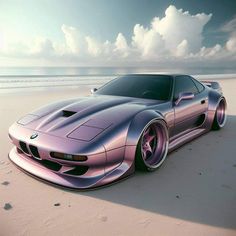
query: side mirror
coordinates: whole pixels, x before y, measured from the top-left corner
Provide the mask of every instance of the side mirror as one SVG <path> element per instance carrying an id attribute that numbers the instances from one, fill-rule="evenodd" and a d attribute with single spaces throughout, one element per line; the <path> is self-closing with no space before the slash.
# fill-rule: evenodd
<path id="1" fill-rule="evenodd" d="M 96 92 L 98 89 L 97 88 L 93 88 L 90 90 L 92 94 Z"/>
<path id="2" fill-rule="evenodd" d="M 184 93 L 180 93 L 178 98 L 175 102 L 175 105 L 177 105 L 183 100 L 190 100 L 194 98 L 194 94 L 191 92 L 182 92 Z"/>

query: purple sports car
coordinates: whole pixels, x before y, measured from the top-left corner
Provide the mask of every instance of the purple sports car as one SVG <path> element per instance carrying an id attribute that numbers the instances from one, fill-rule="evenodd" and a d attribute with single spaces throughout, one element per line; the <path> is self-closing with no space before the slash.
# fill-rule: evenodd
<path id="1" fill-rule="evenodd" d="M 212 129 L 219 129 L 223 127 L 226 121 L 226 101 L 218 83 L 206 81 L 201 82 L 187 75 L 166 75 L 158 74 L 154 75 L 148 74 L 137 75 L 133 74 L 120 77 L 111 81 L 98 89 L 93 89 L 91 96 L 61 101 L 46 106 L 28 114 L 12 125 L 9 130 L 9 136 L 14 146 L 9 155 L 10 160 L 24 171 L 36 177 L 61 186 L 77 189 L 88 189 L 112 183 L 130 175 L 137 169 L 149 171 L 156 170 L 164 161 L 168 152 Z"/>

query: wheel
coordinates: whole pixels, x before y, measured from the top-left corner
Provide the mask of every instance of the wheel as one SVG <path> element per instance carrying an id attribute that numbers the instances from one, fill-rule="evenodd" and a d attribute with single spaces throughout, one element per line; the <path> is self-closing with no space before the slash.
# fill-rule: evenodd
<path id="1" fill-rule="evenodd" d="M 168 150 L 168 146 L 169 142 L 168 137 L 168 131 L 165 122 L 161 120 L 155 120 L 147 125 L 142 133 L 136 149 L 136 155 L 135 164 L 137 169 L 142 170 L 148 171 L 152 171 L 158 168 L 164 161 L 166 157 Z"/>
<path id="2" fill-rule="evenodd" d="M 219 102 L 218 106 L 217 106 L 213 122 L 212 129 L 214 130 L 218 130 L 224 126 L 226 122 L 226 104 L 225 99 L 222 98 Z"/>

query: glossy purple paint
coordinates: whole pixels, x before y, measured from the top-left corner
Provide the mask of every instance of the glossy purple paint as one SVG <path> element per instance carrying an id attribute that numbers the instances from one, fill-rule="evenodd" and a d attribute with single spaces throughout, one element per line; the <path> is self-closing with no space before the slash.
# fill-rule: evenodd
<path id="1" fill-rule="evenodd" d="M 88 97 L 63 101 L 48 105 L 27 115 L 12 125 L 9 129 L 9 135 L 14 146 L 9 155 L 10 160 L 23 170 L 39 178 L 61 186 L 77 189 L 86 189 L 98 187 L 121 179 L 134 173 L 135 169 L 135 158 L 137 145 L 143 132 L 148 124 L 156 120 L 163 120 L 168 128 L 168 132 L 169 152 L 190 140 L 210 130 L 218 104 L 223 99 L 226 105 L 225 99 L 222 94 L 206 85 L 204 91 L 199 94 L 192 99 L 182 100 L 177 106 L 172 100 L 168 101 L 162 101 L 147 99 L 114 96 L 100 95 L 94 94 Z M 80 155 L 87 156 L 87 160 L 83 162 L 53 158 L 51 152 L 65 153 L 71 155 Z M 37 137 L 32 140 L 31 135 L 37 133 Z M 22 147 L 22 142 L 26 149 Z M 204 103 L 200 102 L 204 99 Z"/>

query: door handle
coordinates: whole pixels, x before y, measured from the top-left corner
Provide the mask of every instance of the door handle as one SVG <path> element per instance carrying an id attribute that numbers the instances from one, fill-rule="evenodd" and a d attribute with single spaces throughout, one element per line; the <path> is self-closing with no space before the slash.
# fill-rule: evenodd
<path id="1" fill-rule="evenodd" d="M 201 100 L 201 104 L 205 104 L 205 100 Z"/>

